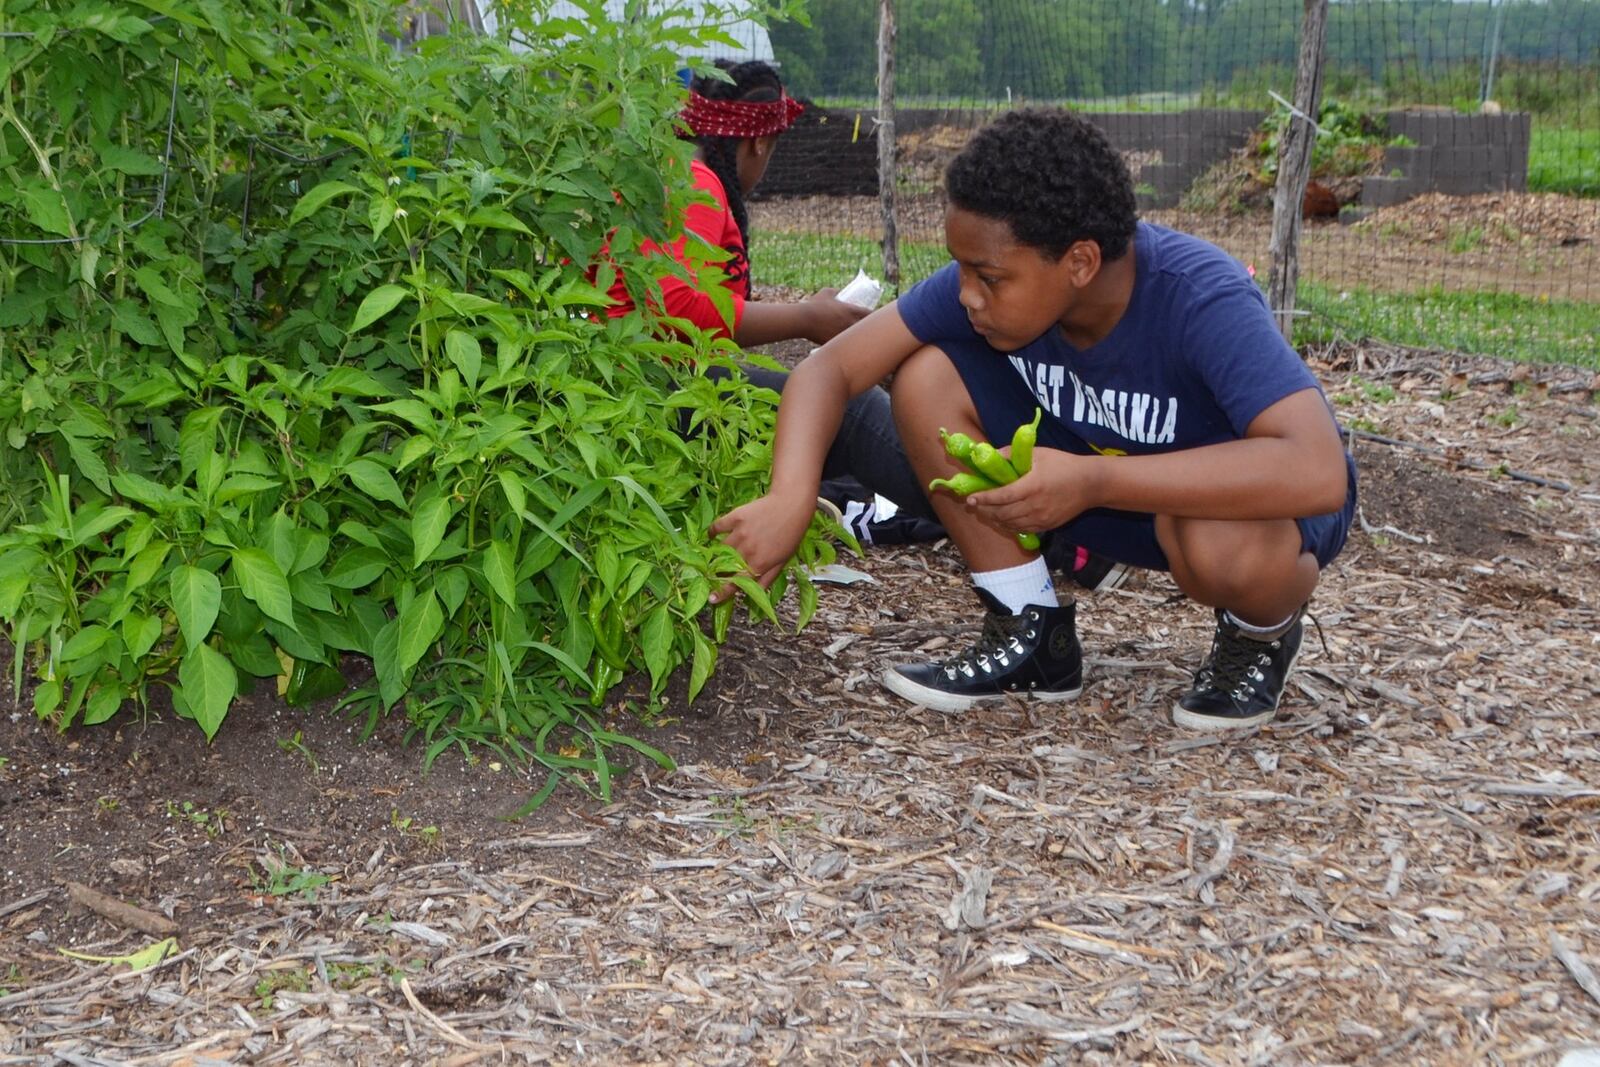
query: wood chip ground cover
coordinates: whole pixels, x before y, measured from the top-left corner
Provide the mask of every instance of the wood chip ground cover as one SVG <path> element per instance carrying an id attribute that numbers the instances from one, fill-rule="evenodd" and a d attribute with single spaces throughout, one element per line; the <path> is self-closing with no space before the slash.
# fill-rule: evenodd
<path id="1" fill-rule="evenodd" d="M 1090 684 L 1076 706 L 1004 707 L 956 718 L 905 708 L 873 680 L 883 662 L 954 651 L 977 626 L 959 560 L 946 545 L 872 551 L 855 565 L 877 584 L 825 588 L 816 622 L 798 638 L 738 625 L 716 682 L 694 710 L 647 730 L 683 763 L 676 775 L 638 768 L 606 807 L 569 792 L 524 822 L 499 821 L 531 788 L 513 767 L 446 756 L 428 777 L 387 726 L 365 746 L 345 720 L 286 710 L 264 694 L 207 749 L 169 716 L 56 739 L 18 714 L 0 726 L 0 1063 L 1196 1063 L 1555 1063 L 1565 1049 L 1600 1044 L 1600 818 L 1600 411 L 1574 371 L 1516 369 L 1397 349 L 1319 352 L 1316 366 L 1360 438 L 1364 523 L 1312 604 L 1317 622 L 1280 719 L 1256 735 L 1207 737 L 1174 731 L 1165 713 L 1209 639 L 1209 618 L 1157 575 L 1079 602 Z M 145 972 L 62 955 L 127 956 L 158 940 L 69 901 L 69 880 L 176 923 L 175 954 Z M 329 879 L 287 893 L 291 873 Z"/>

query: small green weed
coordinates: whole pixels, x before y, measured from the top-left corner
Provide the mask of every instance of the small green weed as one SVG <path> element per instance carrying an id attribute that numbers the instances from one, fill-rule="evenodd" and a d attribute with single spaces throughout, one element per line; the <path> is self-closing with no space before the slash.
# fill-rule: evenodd
<path id="1" fill-rule="evenodd" d="M 1485 232 L 1482 226 L 1471 225 L 1451 227 L 1447 236 L 1447 246 L 1450 252 L 1457 254 L 1461 254 L 1472 251 L 1482 244 L 1485 238 Z"/>
<path id="2" fill-rule="evenodd" d="M 1498 425 L 1509 429 L 1518 425 L 1522 418 L 1517 405 L 1513 403 L 1509 405 L 1499 413 L 1492 417 L 1492 421 Z"/>
<path id="3" fill-rule="evenodd" d="M 1361 393 L 1361 397 L 1371 402 L 1381 404 L 1392 402 L 1396 396 L 1395 390 L 1390 386 L 1380 383 L 1369 382 L 1357 375 L 1350 378 L 1349 384 Z M 1331 399 L 1336 406 L 1349 406 L 1359 399 L 1354 392 L 1341 392 L 1334 395 Z"/>
<path id="4" fill-rule="evenodd" d="M 284 753 L 295 753 L 301 756 L 311 773 L 315 774 L 320 770 L 320 764 L 312 750 L 304 743 L 301 730 L 296 730 L 291 737 L 277 740 L 277 745 Z"/>
<path id="5" fill-rule="evenodd" d="M 441 830 L 435 825 L 419 825 L 413 817 L 400 815 L 397 808 L 391 810 L 391 826 L 400 833 L 405 836 L 415 837 L 430 845 L 435 844 L 440 840 Z"/>
<path id="6" fill-rule="evenodd" d="M 290 863 L 280 847 L 278 860 L 275 862 L 269 857 L 262 860 L 262 875 L 253 875 L 252 881 L 257 891 L 265 895 L 280 897 L 297 895 L 305 901 L 315 901 L 317 889 L 333 881 L 332 876 L 321 874 L 310 868 L 301 868 Z"/>
<path id="7" fill-rule="evenodd" d="M 112 795 L 101 795 L 96 800 L 96 807 L 99 812 L 105 814 L 112 814 L 119 810 L 120 806 L 120 799 Z"/>
<path id="8" fill-rule="evenodd" d="M 282 992 L 304 993 L 309 992 L 311 975 L 310 970 L 288 969 L 271 972 L 259 979 L 253 988 L 254 995 L 258 998 L 259 1007 L 266 1012 L 274 1009 L 277 995 Z"/>
<path id="9" fill-rule="evenodd" d="M 1381 433 L 1381 428 L 1378 423 L 1366 418 L 1357 417 L 1348 420 L 1348 426 L 1353 429 L 1368 433 Z"/>
<path id="10" fill-rule="evenodd" d="M 713 805 L 717 819 L 721 824 L 721 833 L 728 836 L 735 835 L 745 836 L 755 831 L 757 820 L 746 811 L 743 797 L 736 796 L 731 798 L 717 797 L 713 799 Z"/>
<path id="11" fill-rule="evenodd" d="M 190 801 L 184 801 L 180 805 L 168 800 L 166 807 L 166 813 L 169 818 L 179 819 L 205 830 L 207 836 L 218 837 L 227 831 L 227 821 L 232 815 L 225 809 L 219 809 L 214 812 L 198 807 Z"/>
<path id="12" fill-rule="evenodd" d="M 0 998 L 19 991 L 22 986 L 22 977 L 20 966 L 12 963 L 7 970 L 4 978 L 0 980 Z"/>
<path id="13" fill-rule="evenodd" d="M 328 964 L 327 968 L 329 981 L 333 988 L 343 991 L 349 991 L 376 974 L 372 966 L 364 963 L 350 962 L 336 962 Z"/>

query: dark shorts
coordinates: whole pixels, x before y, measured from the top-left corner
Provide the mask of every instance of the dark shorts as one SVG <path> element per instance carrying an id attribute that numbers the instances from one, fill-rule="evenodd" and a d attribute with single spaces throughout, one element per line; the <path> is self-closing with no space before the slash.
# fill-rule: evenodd
<path id="1" fill-rule="evenodd" d="M 951 360 L 973 400 L 987 439 L 1008 443 L 1018 426 L 1031 420 L 1038 403 L 1031 389 L 1005 358 L 980 340 L 969 344 L 946 343 L 939 346 Z M 1048 535 L 1047 556 L 1055 559 L 1063 541 L 1120 562 L 1155 570 L 1171 569 L 1157 539 L 1153 514 L 1093 508 Z M 1348 488 L 1345 504 L 1338 512 L 1296 519 L 1304 551 L 1312 553 L 1321 567 L 1326 568 L 1344 547 L 1355 512 L 1357 497 L 1357 476 L 1353 457 L 1346 453 Z M 1082 455 L 1095 454 L 1088 444 L 1055 419 L 1041 424 L 1038 445 Z"/>

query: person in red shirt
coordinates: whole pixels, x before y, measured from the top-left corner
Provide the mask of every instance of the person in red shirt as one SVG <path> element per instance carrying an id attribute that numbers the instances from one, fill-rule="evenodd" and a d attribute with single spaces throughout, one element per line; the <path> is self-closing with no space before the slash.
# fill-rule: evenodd
<path id="1" fill-rule="evenodd" d="M 792 125 L 805 106 L 788 95 L 775 69 L 765 62 L 720 64 L 730 80 L 696 76 L 680 118 L 686 136 L 697 144 L 689 178 L 711 201 L 692 204 L 683 220 L 686 235 L 667 246 L 646 242 L 643 252 L 674 256 L 693 277 L 662 277 L 660 313 L 749 347 L 799 338 L 822 345 L 867 316 L 870 310 L 836 299 L 837 289 L 825 289 L 802 301 L 752 300 L 749 248 L 749 219 L 745 198 L 763 178 L 781 134 Z M 935 539 L 943 533 L 900 444 L 885 390 L 876 387 L 853 400 L 845 412 L 826 462 L 822 497 L 833 504 L 836 517 L 846 516 L 857 539 L 882 543 Z M 699 266 L 688 250 L 690 233 L 727 252 L 727 260 Z M 786 373 L 748 366 L 743 371 L 754 384 L 782 393 Z M 611 318 L 628 314 L 636 307 L 620 276 L 608 289 L 616 304 L 606 310 Z M 731 326 L 705 288 L 719 283 L 730 291 L 733 314 Z M 872 505 L 879 494 L 903 509 L 891 520 L 878 520 Z"/>
<path id="2" fill-rule="evenodd" d="M 716 265 L 732 297 L 733 321 L 731 328 L 703 287 L 680 278 L 661 279 L 662 313 L 749 347 L 798 338 L 822 344 L 867 315 L 870 310 L 836 300 L 837 289 L 824 289 L 805 301 L 752 301 L 749 256 L 749 221 L 745 198 L 762 180 L 780 136 L 805 109 L 800 102 L 788 96 L 774 67 L 764 62 L 752 61 L 723 66 L 731 81 L 698 76 L 691 82 L 689 99 L 681 115 L 683 125 L 698 147 L 689 175 L 695 188 L 709 195 L 712 202 L 692 204 L 684 218 L 684 230 L 727 252 L 729 259 Z M 619 276 L 608 292 L 618 302 L 606 312 L 614 318 L 633 310 L 633 300 Z M 643 251 L 667 253 L 690 268 L 687 235 L 666 248 L 647 242 Z"/>

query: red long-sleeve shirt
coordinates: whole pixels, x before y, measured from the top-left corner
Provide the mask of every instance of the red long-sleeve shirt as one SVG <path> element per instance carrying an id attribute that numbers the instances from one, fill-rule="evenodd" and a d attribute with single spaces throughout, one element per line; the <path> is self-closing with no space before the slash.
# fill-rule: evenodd
<path id="1" fill-rule="evenodd" d="M 688 208 L 684 221 L 684 229 L 729 252 L 729 259 L 721 263 L 708 265 L 712 271 L 711 278 L 730 289 L 734 314 L 732 329 L 702 288 L 677 278 L 665 278 L 660 281 L 663 303 L 660 311 L 668 316 L 684 319 L 720 336 L 731 337 L 740 322 L 750 291 L 749 265 L 743 238 L 731 211 L 723 184 L 709 166 L 697 159 L 690 164 L 694 187 L 709 194 L 715 204 L 697 203 Z M 633 309 L 633 303 L 620 277 L 613 281 L 608 294 L 618 302 L 606 310 L 609 317 L 621 317 Z M 640 246 L 645 254 L 668 254 L 687 266 L 686 236 L 666 247 L 649 240 Z"/>

